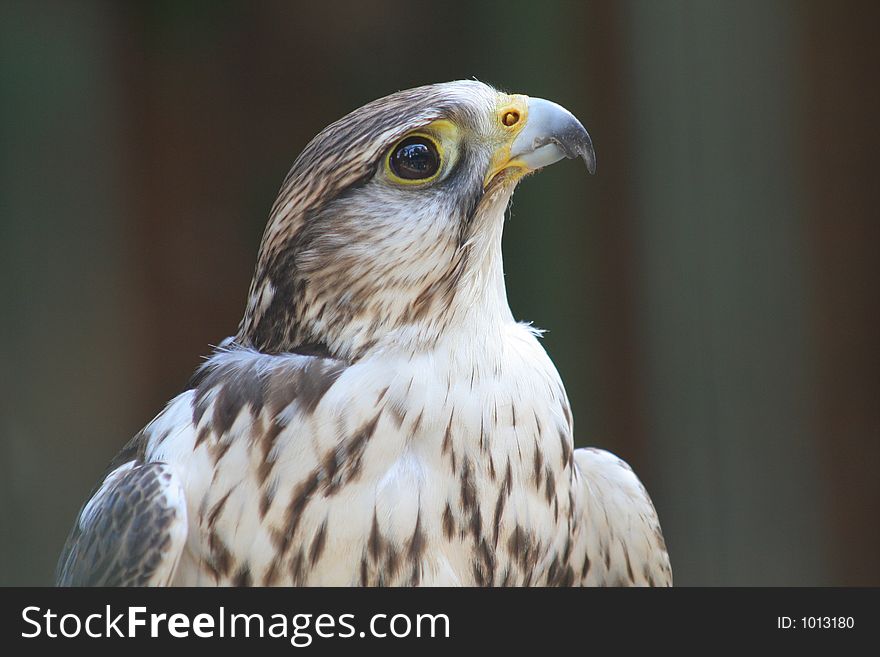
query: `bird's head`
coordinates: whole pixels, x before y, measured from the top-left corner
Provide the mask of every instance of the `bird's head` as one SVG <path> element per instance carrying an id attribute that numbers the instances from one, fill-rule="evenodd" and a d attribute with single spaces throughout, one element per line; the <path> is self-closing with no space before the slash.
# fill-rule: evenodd
<path id="1" fill-rule="evenodd" d="M 246 312 L 236 340 L 266 352 L 312 351 L 354 361 L 376 347 L 392 343 L 428 346 L 452 326 L 482 312 L 488 319 L 508 312 L 501 271 L 500 242 L 505 209 L 519 179 L 563 158 L 583 158 L 592 173 L 596 159 L 588 132 L 570 112 L 550 101 L 503 93 L 477 81 L 459 81 L 405 90 L 369 103 L 322 130 L 303 150 L 283 183 L 264 234 Z"/>

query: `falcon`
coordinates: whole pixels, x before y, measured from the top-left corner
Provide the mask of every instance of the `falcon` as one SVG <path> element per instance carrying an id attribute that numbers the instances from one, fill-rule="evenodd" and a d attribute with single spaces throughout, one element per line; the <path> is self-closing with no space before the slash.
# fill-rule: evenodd
<path id="1" fill-rule="evenodd" d="M 657 515 L 647 492 L 626 462 L 603 450 L 573 448 L 572 416 L 563 383 L 531 326 L 515 322 L 505 296 L 501 243 L 506 208 L 520 179 L 564 158 L 582 158 L 592 174 L 596 158 L 588 132 L 570 112 L 548 100 L 504 93 L 478 81 L 458 81 L 402 91 L 367 104 L 324 129 L 303 150 L 284 181 L 263 237 L 244 315 L 236 334 L 222 342 L 195 374 L 188 387 L 121 450 L 79 514 L 58 563 L 58 585 L 455 585 L 472 586 L 671 585 L 672 575 Z"/>

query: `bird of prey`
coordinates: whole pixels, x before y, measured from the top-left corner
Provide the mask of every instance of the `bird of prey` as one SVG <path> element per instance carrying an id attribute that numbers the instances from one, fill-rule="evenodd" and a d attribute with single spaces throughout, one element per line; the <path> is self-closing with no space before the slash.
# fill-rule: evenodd
<path id="1" fill-rule="evenodd" d="M 502 267 L 501 237 L 506 210 L 517 183 L 528 174 L 565 158 L 582 158 L 593 173 L 596 159 L 588 132 L 572 114 L 552 101 L 504 93 L 478 81 L 455 81 L 398 92 L 365 105 L 324 129 L 302 151 L 283 183 L 263 237 L 243 319 L 235 335 L 223 341 L 180 394 L 120 452 L 80 512 L 59 561 L 58 585 L 671 585 L 671 570 L 656 512 L 645 489 L 626 463 L 604 450 L 573 448 L 572 414 L 560 377 L 531 327 L 515 321 L 507 302 Z"/>

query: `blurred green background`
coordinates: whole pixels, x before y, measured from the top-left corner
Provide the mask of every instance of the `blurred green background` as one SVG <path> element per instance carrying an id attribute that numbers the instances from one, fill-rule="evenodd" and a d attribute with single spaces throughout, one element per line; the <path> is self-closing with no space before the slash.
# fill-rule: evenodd
<path id="1" fill-rule="evenodd" d="M 577 163 L 562 164 L 524 183 L 516 197 L 504 240 L 509 297 L 516 316 L 549 330 L 544 342 L 568 386 L 579 444 L 604 446 L 628 460 L 646 483 L 661 516 L 678 585 L 880 584 L 880 286 L 878 282 L 880 110 L 880 3 L 686 1 L 421 3 L 403 2 L 8 2 L 0 3 L 0 277 L 3 303 L 0 339 L 0 584 L 47 584 L 75 513 L 111 456 L 178 392 L 209 347 L 234 332 L 243 307 L 259 239 L 277 189 L 295 156 L 320 128 L 367 101 L 410 86 L 471 76 L 512 91 L 553 99 L 579 115 L 594 137 L 599 174 L 591 179 Z"/>

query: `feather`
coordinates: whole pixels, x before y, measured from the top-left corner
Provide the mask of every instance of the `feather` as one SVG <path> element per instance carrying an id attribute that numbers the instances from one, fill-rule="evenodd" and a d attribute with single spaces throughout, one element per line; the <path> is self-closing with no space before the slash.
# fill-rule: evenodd
<path id="1" fill-rule="evenodd" d="M 500 240 L 506 211 L 516 184 L 526 171 L 508 157 L 520 129 L 509 116 L 526 116 L 529 101 L 472 81 L 422 87 L 375 101 L 326 128 L 303 151 L 284 182 L 263 239 L 245 313 L 237 334 L 224 340 L 193 377 L 190 384 L 120 454 L 80 514 L 59 562 L 59 585 L 484 585 L 671 584 L 671 571 L 656 512 L 642 484 L 624 462 L 602 450 L 574 450 L 572 415 L 558 372 L 539 342 L 540 330 L 515 322 L 505 296 Z M 405 186 L 389 176 L 382 163 L 396 141 L 415 131 L 437 140 L 444 162 L 430 182 Z M 573 134 L 579 146 L 570 153 L 593 156 L 587 133 L 568 112 L 542 100 L 544 121 L 561 121 L 566 135 L 541 138 L 542 125 L 530 127 L 537 148 L 555 148 Z M 537 158 L 547 163 L 567 150 Z"/>

